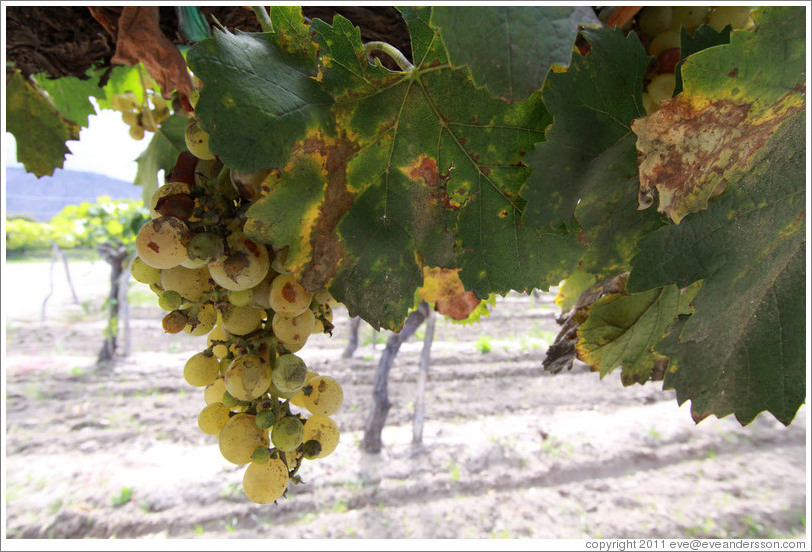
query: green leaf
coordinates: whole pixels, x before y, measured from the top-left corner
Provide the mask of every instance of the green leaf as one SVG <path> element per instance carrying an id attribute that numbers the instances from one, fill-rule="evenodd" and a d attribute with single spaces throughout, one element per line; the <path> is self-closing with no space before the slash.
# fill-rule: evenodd
<path id="1" fill-rule="evenodd" d="M 576 55 L 568 72 L 551 74 L 543 94 L 544 101 L 555 119 L 546 136 L 546 140 L 526 157 L 534 172 L 520 192 L 527 201 L 523 221 L 526 226 L 555 227 L 562 223 L 581 227 L 579 241 L 590 246 L 579 264 L 579 270 L 606 277 L 626 271 L 638 238 L 663 224 L 657 214 L 637 211 L 637 161 L 634 135 L 631 131 L 631 121 L 645 114 L 642 104 L 643 77 L 650 59 L 635 36 L 625 37 L 620 30 L 605 29 L 584 31 L 584 35 L 590 44 L 590 53 L 584 57 Z"/>
<path id="2" fill-rule="evenodd" d="M 135 96 L 140 105 L 143 103 L 145 93 L 141 79 L 141 70 L 146 71 L 140 63 L 135 66 L 115 66 L 112 70 L 108 80 L 103 88 L 104 95 L 98 97 L 99 107 L 107 109 L 112 109 L 111 100 L 113 96 L 123 94 L 130 92 Z"/>
<path id="3" fill-rule="evenodd" d="M 658 212 L 666 213 L 676 224 L 687 214 L 705 209 L 710 199 L 723 191 L 732 173 L 746 168 L 760 149 L 764 147 L 772 134 L 785 120 L 805 106 L 806 43 L 803 7 L 773 7 L 753 11 L 755 30 L 732 31 L 729 44 L 706 49 L 688 58 L 682 69 L 684 92 L 668 101 L 656 112 L 635 122 L 633 128 L 638 137 L 637 148 L 640 152 L 640 207 L 647 207 L 654 201 L 655 189 L 659 199 Z"/>
<path id="4" fill-rule="evenodd" d="M 634 144 L 623 142 L 631 134 L 631 121 L 645 114 L 642 102 L 643 77 L 650 59 L 635 35 L 625 37 L 620 30 L 600 29 L 583 32 L 592 47 L 586 58 L 576 54 L 568 71 L 550 74 L 542 99 L 553 116 L 553 124 L 546 134 L 546 141 L 538 146 L 526 159 L 534 172 L 521 192 L 527 203 L 524 222 L 532 226 L 556 226 L 561 223 L 569 223 L 579 202 L 585 194 L 583 190 L 593 183 L 592 189 L 607 191 L 627 184 L 630 163 L 636 163 Z M 619 176 L 624 177 L 622 182 L 604 180 L 605 167 L 620 164 Z"/>
<path id="5" fill-rule="evenodd" d="M 25 79 L 19 71 L 15 71 L 7 82 L 6 99 L 6 120 L 7 130 L 15 136 L 17 147 L 17 159 L 24 165 L 25 169 L 39 177 L 52 174 L 56 168 L 62 168 L 66 154 L 71 153 L 64 143 L 69 140 L 78 140 L 80 126 L 64 117 L 45 94 L 33 84 Z"/>
<path id="6" fill-rule="evenodd" d="M 602 378 L 622 364 L 621 382 L 626 386 L 636 383 L 643 384 L 650 380 L 656 363 L 662 356 L 653 352 L 653 348 L 679 314 L 687 314 L 691 312 L 689 305 L 698 290 L 696 284 L 683 291 L 672 285 L 634 294 L 611 294 L 603 297 L 588 308 L 588 318 L 578 327 L 576 347 L 578 358 L 600 373 Z"/>
<path id="7" fill-rule="evenodd" d="M 95 109 L 89 100 L 90 97 L 100 98 L 104 96 L 104 90 L 99 87 L 99 79 L 104 70 L 89 70 L 86 74 L 89 78 L 84 80 L 71 76 L 61 77 L 57 79 L 49 79 L 45 74 L 33 75 L 39 87 L 47 92 L 57 108 L 65 118 L 85 128 L 88 124 L 88 116 L 96 113 Z"/>
<path id="8" fill-rule="evenodd" d="M 251 173 L 273 167 L 281 167 L 286 164 L 295 144 L 310 135 L 329 131 L 332 126 L 330 116 L 331 98 L 323 92 L 316 78 L 318 71 L 315 57 L 302 52 L 286 50 L 287 43 L 275 33 L 237 34 L 215 31 L 213 37 L 198 43 L 189 50 L 188 62 L 193 71 L 204 83 L 196 109 L 202 128 L 210 134 L 209 147 L 225 164 L 242 172 Z"/>
<path id="9" fill-rule="evenodd" d="M 710 204 L 708 209 L 685 218 L 681 224 L 665 227 L 641 241 L 628 284 L 629 290 L 638 291 L 674 283 L 680 286 L 704 278 L 704 286 L 693 303 L 695 314 L 680 324 L 656 350 L 671 357 L 665 384 L 676 389 L 679 403 L 692 399 L 692 416 L 698 421 L 712 414 L 722 417 L 733 412 L 742 423 L 750 423 L 761 410 L 768 410 L 787 425 L 805 398 L 805 210 L 805 144 L 804 113 L 800 112 L 788 119 L 755 156 L 747 171 L 728 172 L 728 190 Z"/>
<path id="10" fill-rule="evenodd" d="M 142 198 L 147 205 L 150 198 L 159 185 L 157 175 L 160 170 L 168 171 L 172 169 L 177 161 L 178 156 L 181 152 L 186 150 L 185 141 L 185 129 L 188 118 L 178 115 L 173 115 L 161 124 L 158 131 L 153 136 L 146 148 L 136 159 L 137 169 L 134 184 L 142 186 Z"/>
<path id="11" fill-rule="evenodd" d="M 517 191 L 528 175 L 521 158 L 540 139 L 549 119 L 538 96 L 519 104 L 505 104 L 473 84 L 466 70 L 455 70 L 445 63 L 442 44 L 436 34 L 418 49 L 417 67 L 409 73 L 395 73 L 367 64 L 358 33 L 337 17 L 332 27 L 315 21 L 316 39 L 325 51 L 322 82 L 336 99 L 335 111 L 339 130 L 356 145 L 346 164 L 346 188 L 357 197 L 338 227 L 345 260 L 330 291 L 373 326 L 399 327 L 412 305 L 410 299 L 422 280 L 422 266 L 461 268 L 460 276 L 467 290 L 484 299 L 489 293 L 554 285 L 569 272 L 580 253 L 572 235 L 539 232 L 520 226 L 523 203 Z M 422 11 L 409 17 L 417 20 L 419 36 L 429 37 Z"/>
<path id="12" fill-rule="evenodd" d="M 685 26 L 681 27 L 680 36 L 680 61 L 698 52 L 711 47 L 723 44 L 728 44 L 730 40 L 731 25 L 728 25 L 719 31 L 707 24 L 702 24 L 695 30 L 693 34 L 689 34 Z M 676 83 L 674 95 L 681 93 L 683 89 L 682 74 L 682 68 L 683 62 L 679 61 L 675 69 Z"/>
<path id="13" fill-rule="evenodd" d="M 569 65 L 579 24 L 600 25 L 591 7 L 543 6 L 494 6 L 480 7 L 458 6 L 435 6 L 432 11 L 431 23 L 440 28 L 450 61 L 454 66 L 469 65 L 476 85 L 484 85 L 496 96 L 508 101 L 522 101 L 541 88 L 552 65 L 565 66 Z"/>
<path id="14" fill-rule="evenodd" d="M 562 312 L 566 312 L 574 308 L 582 294 L 591 286 L 596 283 L 597 279 L 596 275 L 580 271 L 576 271 L 567 278 L 565 282 L 561 285 L 559 293 L 555 296 L 555 303 L 561 308 Z"/>

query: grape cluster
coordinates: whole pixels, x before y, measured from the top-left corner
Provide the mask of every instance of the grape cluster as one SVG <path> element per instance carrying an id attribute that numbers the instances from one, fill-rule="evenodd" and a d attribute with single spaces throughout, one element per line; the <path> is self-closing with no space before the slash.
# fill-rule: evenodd
<path id="1" fill-rule="evenodd" d="M 751 25 L 749 6 L 725 6 L 713 7 L 691 6 L 646 6 L 639 12 L 638 25 L 641 37 L 647 46 L 648 52 L 656 60 L 652 66 L 653 70 L 643 96 L 643 100 L 647 113 L 653 113 L 659 109 L 661 101 L 672 97 L 676 86 L 675 68 L 680 59 L 680 29 L 684 27 L 691 34 L 702 24 L 708 24 L 718 31 L 723 30 L 727 25 L 731 25 L 732 29 L 743 29 Z"/>
<path id="2" fill-rule="evenodd" d="M 130 127 L 129 134 L 135 140 L 143 139 L 146 131 L 155 132 L 160 124 L 170 116 L 171 112 L 167 101 L 152 90 L 147 90 L 143 104 L 139 103 L 135 95 L 131 92 L 114 95 L 111 99 L 111 105 L 114 110 L 121 112 L 122 120 Z"/>
<path id="3" fill-rule="evenodd" d="M 331 333 L 332 308 L 338 305 L 326 290 L 309 293 L 283 265 L 285 250 L 277 251 L 249 239 L 243 231 L 248 207 L 260 196 L 260 175 L 244 175 L 225 166 L 208 149 L 208 137 L 191 117 L 186 135 L 190 151 L 181 153 L 165 184 L 154 193 L 149 204 L 151 219 L 139 230 L 131 272 L 135 280 L 148 285 L 158 298 L 158 305 L 167 312 L 162 321 L 165 332 L 207 336 L 207 347 L 189 358 L 184 367 L 184 379 L 192 386 L 204 388 L 205 405 L 198 417 L 199 428 L 206 434 L 217 436 L 221 453 L 231 463 L 248 466 L 243 476 L 243 489 L 249 500 L 261 504 L 277 501 L 291 482 L 301 482 L 297 473 L 303 461 L 326 457 L 337 447 L 340 430 L 331 418 L 343 402 L 343 390 L 336 380 L 309 370 L 297 353 L 313 333 Z"/>

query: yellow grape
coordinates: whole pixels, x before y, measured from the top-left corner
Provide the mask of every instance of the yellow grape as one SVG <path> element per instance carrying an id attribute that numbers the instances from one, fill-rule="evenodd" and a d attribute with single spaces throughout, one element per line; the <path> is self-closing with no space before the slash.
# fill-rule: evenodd
<path id="1" fill-rule="evenodd" d="M 221 403 L 223 399 L 223 395 L 226 391 L 224 377 L 218 377 L 210 384 L 204 389 L 204 399 L 207 405 L 215 403 Z"/>
<path id="2" fill-rule="evenodd" d="M 708 18 L 708 24 L 712 26 L 717 31 L 721 32 L 726 25 L 730 24 L 733 29 L 744 29 L 748 24 L 750 20 L 750 6 L 721 6 L 715 8 Z"/>
<path id="3" fill-rule="evenodd" d="M 680 35 L 678 32 L 670 31 L 666 31 L 656 36 L 649 45 L 648 51 L 650 55 L 657 57 L 663 52 L 672 48 L 680 48 Z"/>
<path id="4" fill-rule="evenodd" d="M 267 392 L 271 383 L 271 367 L 257 355 L 249 354 L 239 356 L 232 361 L 225 375 L 225 383 L 226 389 L 231 395 L 239 400 L 250 401 L 259 397 Z"/>
<path id="5" fill-rule="evenodd" d="M 302 400 L 305 408 L 312 413 L 327 416 L 334 414 L 340 407 L 343 402 L 343 390 L 340 384 L 333 378 L 326 376 L 319 376 L 307 382 L 307 387 L 311 388 L 309 393 L 304 388 L 304 396 Z"/>
<path id="6" fill-rule="evenodd" d="M 185 140 L 188 151 L 200 159 L 209 160 L 215 158 L 209 147 L 209 135 L 199 126 L 199 122 L 195 119 L 190 119 L 186 126 L 185 135 Z"/>
<path id="7" fill-rule="evenodd" d="M 171 268 L 179 265 L 187 257 L 186 245 L 190 237 L 188 228 L 182 220 L 174 217 L 164 216 L 152 220 L 143 225 L 137 234 L 135 246 L 138 255 L 144 263 L 154 268 L 163 269 Z"/>
<path id="8" fill-rule="evenodd" d="M 214 382 L 219 374 L 219 362 L 215 357 L 201 352 L 196 354 L 189 358 L 184 367 L 184 379 L 191 385 L 197 387 L 205 387 Z"/>
<path id="9" fill-rule="evenodd" d="M 227 290 L 238 291 L 252 288 L 261 282 L 267 274 L 270 267 L 270 262 L 266 245 L 256 243 L 250 240 L 241 232 L 236 232 L 228 238 L 231 254 L 223 260 L 209 264 L 209 271 L 215 282 Z"/>
<path id="10" fill-rule="evenodd" d="M 295 396 L 289 399 L 290 404 L 294 405 L 301 408 L 304 408 L 304 394 L 301 389 Z M 318 376 L 318 372 L 308 370 L 305 380 L 305 386 L 314 378 Z"/>
<path id="11" fill-rule="evenodd" d="M 224 344 L 213 345 L 213 341 L 227 341 L 230 337 L 223 327 L 219 315 L 218 317 L 218 321 L 210 333 L 207 339 L 207 346 L 212 347 L 212 351 L 215 357 L 221 359 L 227 355 L 228 351 L 228 347 Z"/>
<path id="12" fill-rule="evenodd" d="M 178 181 L 173 182 L 169 182 L 157 188 L 157 189 L 151 196 L 149 204 L 150 216 L 154 219 L 163 216 L 155 210 L 155 209 L 159 201 L 164 198 L 169 196 L 181 194 L 190 194 L 190 187 L 187 183 Z"/>
<path id="13" fill-rule="evenodd" d="M 184 328 L 184 332 L 190 335 L 197 336 L 201 336 L 210 332 L 216 324 L 217 318 L 217 309 L 209 303 L 200 305 L 194 305 L 189 308 L 187 315 L 189 320 Z"/>
<path id="14" fill-rule="evenodd" d="M 196 269 L 192 269 L 181 266 L 177 266 L 161 271 L 161 286 L 166 290 L 172 290 L 180 293 L 183 298 L 193 302 L 199 302 L 204 294 L 212 289 L 208 268 L 204 266 Z"/>
<path id="15" fill-rule="evenodd" d="M 249 288 L 251 289 L 236 291 L 228 291 L 228 299 L 231 304 L 238 307 L 243 307 L 249 305 L 253 297 L 254 288 Z"/>
<path id="16" fill-rule="evenodd" d="M 132 126 L 129 130 L 129 134 L 134 140 L 139 141 L 143 139 L 145 135 L 145 131 L 144 127 L 138 126 Z"/>
<path id="17" fill-rule="evenodd" d="M 135 126 L 139 124 L 139 116 L 137 112 L 133 110 L 127 110 L 122 112 L 122 121 L 129 126 Z"/>
<path id="18" fill-rule="evenodd" d="M 272 458 L 263 464 L 251 463 L 245 471 L 243 479 L 243 489 L 246 496 L 253 502 L 259 504 L 267 504 L 275 501 L 281 497 L 286 490 L 289 478 L 287 466 L 280 458 Z"/>
<path id="19" fill-rule="evenodd" d="M 259 328 L 264 317 L 264 311 L 250 306 L 236 306 L 230 305 L 222 311 L 223 326 L 225 330 L 234 335 L 246 335 Z"/>
<path id="20" fill-rule="evenodd" d="M 217 402 L 206 405 L 200 413 L 198 417 L 198 426 L 204 434 L 213 435 L 218 435 L 230 417 L 230 409 L 221 402 Z"/>
<path id="21" fill-rule="evenodd" d="M 297 316 L 309 308 L 312 298 L 312 293 L 307 292 L 297 281 L 293 274 L 280 274 L 271 283 L 271 287 L 269 295 L 269 301 L 272 309 L 276 312 L 289 316 Z"/>
<path id="22" fill-rule="evenodd" d="M 303 313 L 295 317 L 287 316 L 278 312 L 274 313 L 272 320 L 272 328 L 275 336 L 284 343 L 297 343 L 306 341 L 308 337 L 313 331 L 315 321 L 315 317 L 313 313 L 310 309 L 306 309 Z"/>
<path id="23" fill-rule="evenodd" d="M 314 415 L 307 419 L 304 425 L 304 436 L 303 440 L 305 443 L 311 440 L 317 441 L 321 446 L 321 451 L 317 454 L 313 455 L 308 459 L 314 459 L 326 457 L 334 451 L 338 444 L 340 435 L 337 425 L 327 416 L 319 415 Z"/>
<path id="24" fill-rule="evenodd" d="M 709 8 L 702 6 L 679 6 L 673 8 L 673 17 L 670 29 L 678 33 L 683 25 L 687 30 L 691 32 L 703 22 L 708 15 Z"/>
<path id="25" fill-rule="evenodd" d="M 335 307 L 340 306 L 340 303 L 332 297 L 332 295 L 326 290 L 320 290 L 313 295 L 313 300 L 320 305 L 326 305 L 330 307 Z"/>
<path id="26" fill-rule="evenodd" d="M 140 103 L 132 92 L 126 92 L 128 93 L 114 95 L 111 99 L 111 107 L 117 111 L 123 111 L 138 108 Z"/>
<path id="27" fill-rule="evenodd" d="M 164 316 L 162 320 L 162 326 L 165 332 L 171 334 L 175 334 L 181 332 L 186 325 L 188 320 L 186 316 L 179 311 L 173 311 Z"/>
<path id="28" fill-rule="evenodd" d="M 283 354 L 278 357 L 274 365 L 271 379 L 276 389 L 286 393 L 295 393 L 302 389 L 305 382 L 308 370 L 303 360 L 299 357 L 293 354 Z"/>
<path id="29" fill-rule="evenodd" d="M 161 277 L 161 270 L 147 265 L 139 256 L 134 256 L 130 264 L 130 272 L 133 278 L 140 283 L 149 284 L 159 284 Z"/>
<path id="30" fill-rule="evenodd" d="M 668 6 L 647 6 L 642 9 L 639 16 L 639 27 L 642 32 L 648 36 L 655 36 L 668 29 L 672 21 L 672 8 Z"/>
<path id="31" fill-rule="evenodd" d="M 267 431 L 259 429 L 255 423 L 255 416 L 247 413 L 239 413 L 229 418 L 218 435 L 218 443 L 221 454 L 228 461 L 239 465 L 251 462 L 251 456 L 256 448 L 262 446 L 268 446 Z"/>
<path id="32" fill-rule="evenodd" d="M 652 102 L 657 106 L 659 106 L 660 102 L 672 97 L 676 84 L 676 78 L 674 74 L 660 74 L 652 79 L 648 86 L 647 91 Z"/>

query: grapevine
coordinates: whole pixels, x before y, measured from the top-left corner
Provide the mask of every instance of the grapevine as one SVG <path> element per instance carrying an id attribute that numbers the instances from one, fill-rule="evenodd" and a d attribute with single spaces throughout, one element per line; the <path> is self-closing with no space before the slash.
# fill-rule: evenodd
<path id="1" fill-rule="evenodd" d="M 166 181 L 149 200 L 152 219 L 139 230 L 131 271 L 135 280 L 148 285 L 157 296 L 159 306 L 167 311 L 162 324 L 167 333 L 185 332 L 194 336 L 207 336 L 207 347 L 189 358 L 182 371 L 187 384 L 203 389 L 204 404 L 196 422 L 204 434 L 216 436 L 223 457 L 234 464 L 247 465 L 242 485 L 247 497 L 258 504 L 274 502 L 284 494 L 289 484 L 302 481 L 297 474 L 304 460 L 322 458 L 334 451 L 339 439 L 338 427 L 328 416 L 336 413 L 344 398 L 339 382 L 308 370 L 304 361 L 294 353 L 303 347 L 312 333 L 330 333 L 334 300 L 327 291 L 307 292 L 292 274 L 281 274 L 272 268 L 273 248 L 246 238 L 243 229 L 252 197 L 241 193 L 233 180 L 241 177 L 207 151 L 207 137 L 192 118 L 186 128 L 187 142 L 195 153 L 182 152 Z"/>

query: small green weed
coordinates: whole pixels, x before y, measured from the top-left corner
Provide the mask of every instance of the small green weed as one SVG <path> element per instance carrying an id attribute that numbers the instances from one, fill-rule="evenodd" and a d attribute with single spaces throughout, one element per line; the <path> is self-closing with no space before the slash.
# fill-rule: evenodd
<path id="1" fill-rule="evenodd" d="M 481 336 L 475 344 L 476 350 L 482 354 L 490 353 L 492 349 L 492 345 L 490 339 L 485 336 Z"/>
<path id="2" fill-rule="evenodd" d="M 121 506 L 131 501 L 132 500 L 133 488 L 126 486 L 121 488 L 119 493 L 111 498 L 111 504 L 115 507 Z"/>

